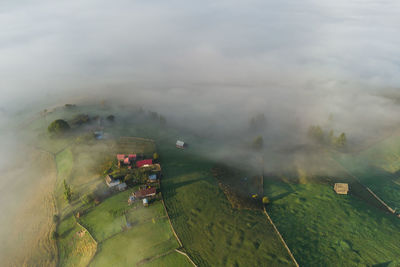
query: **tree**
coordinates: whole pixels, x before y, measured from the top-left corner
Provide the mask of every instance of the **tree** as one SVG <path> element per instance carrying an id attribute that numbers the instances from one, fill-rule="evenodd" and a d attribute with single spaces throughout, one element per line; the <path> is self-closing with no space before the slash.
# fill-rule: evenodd
<path id="1" fill-rule="evenodd" d="M 321 143 L 323 143 L 324 139 L 324 133 L 322 129 L 319 125 L 311 125 L 308 131 L 308 136 L 315 141 Z"/>
<path id="2" fill-rule="evenodd" d="M 166 118 L 164 116 L 160 115 L 159 114 L 159 118 L 160 124 L 164 126 L 165 124 L 166 126 Z"/>
<path id="3" fill-rule="evenodd" d="M 262 113 L 258 113 L 250 119 L 250 129 L 255 130 L 259 130 L 265 128 L 266 124 L 266 119 L 264 114 Z"/>
<path id="4" fill-rule="evenodd" d="M 57 238 L 58 240 L 59 236 L 58 232 L 54 231 L 52 233 L 52 239 L 56 240 Z"/>
<path id="5" fill-rule="evenodd" d="M 53 221 L 54 223 L 58 223 L 60 218 L 59 219 L 59 215 L 55 214 L 53 216 Z"/>
<path id="6" fill-rule="evenodd" d="M 111 122 L 113 122 L 115 120 L 115 116 L 113 115 L 109 115 L 108 117 L 107 115 L 107 120 Z"/>
<path id="7" fill-rule="evenodd" d="M 263 138 L 262 136 L 258 136 L 253 140 L 253 144 L 252 145 L 255 150 L 261 150 L 263 146 Z"/>
<path id="8" fill-rule="evenodd" d="M 94 199 L 93 195 L 89 193 L 85 194 L 81 197 L 81 202 L 86 205 L 91 203 Z"/>
<path id="9" fill-rule="evenodd" d="M 269 198 L 265 196 L 262 198 L 262 203 L 265 205 L 269 204 L 270 202 Z"/>
<path id="10" fill-rule="evenodd" d="M 345 133 L 341 133 L 339 137 L 337 138 L 335 143 L 337 147 L 343 147 L 345 146 L 347 142 L 347 138 Z"/>
<path id="11" fill-rule="evenodd" d="M 153 159 L 156 160 L 159 158 L 158 152 L 157 154 L 156 151 L 153 155 Z"/>
<path id="12" fill-rule="evenodd" d="M 67 184 L 65 178 L 63 182 L 64 190 L 64 197 L 67 202 L 70 203 L 72 199 L 72 192 L 71 187 Z"/>
<path id="13" fill-rule="evenodd" d="M 64 120 L 60 119 L 53 121 L 48 127 L 48 132 L 51 133 L 56 134 L 60 134 L 65 132 L 69 130 L 70 128 L 69 124 Z"/>

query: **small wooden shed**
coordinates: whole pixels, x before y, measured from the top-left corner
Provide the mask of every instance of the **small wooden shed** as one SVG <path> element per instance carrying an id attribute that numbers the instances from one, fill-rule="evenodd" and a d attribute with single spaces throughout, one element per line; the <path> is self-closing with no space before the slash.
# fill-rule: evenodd
<path id="1" fill-rule="evenodd" d="M 340 194 L 347 195 L 349 190 L 349 187 L 347 183 L 335 183 L 334 185 L 334 189 L 337 194 Z"/>
<path id="2" fill-rule="evenodd" d="M 177 139 L 176 146 L 177 148 L 184 149 L 186 144 L 185 143 L 185 142 L 178 140 Z"/>

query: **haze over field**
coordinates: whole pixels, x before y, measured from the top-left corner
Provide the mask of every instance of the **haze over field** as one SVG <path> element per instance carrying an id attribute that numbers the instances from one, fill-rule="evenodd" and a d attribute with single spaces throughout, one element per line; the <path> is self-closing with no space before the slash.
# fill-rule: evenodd
<path id="1" fill-rule="evenodd" d="M 3 0 L 0 4 L 0 137 L 0 171 L 8 174 L 1 177 L 0 192 L 1 198 L 0 214 L 17 214 L 25 198 L 16 198 L 26 190 L 14 186 L 19 193 L 12 194 L 4 180 L 14 177 L 20 181 L 31 178 L 14 172 L 16 159 L 29 152 L 20 147 L 24 140 L 19 139 L 20 126 L 43 109 L 67 103 L 99 102 L 105 98 L 115 106 L 132 104 L 165 115 L 169 122 L 192 129 L 199 133 L 218 132 L 218 137 L 227 136 L 227 142 L 248 134 L 249 118 L 262 112 L 266 118 L 266 127 L 258 132 L 264 136 L 266 147 L 273 148 L 274 153 L 306 142 L 305 134 L 310 125 L 319 124 L 347 134 L 349 142 L 359 144 L 388 135 L 400 124 L 400 42 L 398 13 L 400 2 L 395 0 L 371 1 L 340 0 L 266 1 L 257 0 L 247 1 L 117 1 L 91 0 L 76 2 L 63 0 L 19 1 Z M 0 224 L 5 230 L 14 222 L 7 216 L 1 216 Z M 7 239 L 7 232 L 0 232 L 0 239 Z"/>
<path id="2" fill-rule="evenodd" d="M 393 114 L 398 110 L 389 99 L 379 97 L 386 91 L 396 95 L 399 82 L 400 42 L 397 32 L 400 22 L 397 18 L 398 1 L 282 1 L 278 3 L 271 1 L 209 1 L 198 3 L 183 1 L 120 1 L 111 4 L 105 1 L 87 1 L 76 3 L 68 1 L 44 1 L 3 1 L 0 7 L 0 50 L 1 104 L 3 108 L 15 110 L 22 104 L 46 100 L 63 102 L 66 97 L 81 97 L 97 95 L 118 96 L 129 102 L 148 103 L 165 112 L 189 115 L 197 114 L 211 115 L 221 113 L 248 118 L 247 112 L 264 112 L 270 121 L 306 124 L 324 121 L 331 113 L 341 124 L 343 130 L 364 133 L 378 126 L 386 126 L 398 120 Z"/>

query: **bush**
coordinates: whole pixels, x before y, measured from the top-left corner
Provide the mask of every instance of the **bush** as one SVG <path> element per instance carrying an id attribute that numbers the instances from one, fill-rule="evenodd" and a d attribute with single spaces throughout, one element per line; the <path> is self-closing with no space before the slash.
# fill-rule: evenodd
<path id="1" fill-rule="evenodd" d="M 60 119 L 53 121 L 48 127 L 48 132 L 56 134 L 60 134 L 65 132 L 69 130 L 70 128 L 69 124 L 64 120 Z"/>
<path id="2" fill-rule="evenodd" d="M 58 232 L 54 231 L 53 231 L 52 235 L 52 239 L 56 239 L 55 240 L 59 238 L 59 236 Z"/>
<path id="3" fill-rule="evenodd" d="M 59 219 L 59 215 L 55 214 L 54 216 L 53 214 L 53 221 L 54 223 L 58 223 L 60 218 Z"/>

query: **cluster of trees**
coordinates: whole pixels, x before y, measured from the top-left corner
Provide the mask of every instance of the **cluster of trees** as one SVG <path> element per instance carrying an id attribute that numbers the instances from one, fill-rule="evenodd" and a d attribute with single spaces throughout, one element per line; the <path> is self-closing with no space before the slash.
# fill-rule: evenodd
<path id="1" fill-rule="evenodd" d="M 53 121 L 48 127 L 48 132 L 52 134 L 61 134 L 66 132 L 71 128 L 69 124 L 64 120 L 60 119 Z"/>
<path id="2" fill-rule="evenodd" d="M 166 125 L 166 119 L 163 115 L 156 113 L 158 112 L 149 111 L 150 118 L 153 120 L 157 120 L 159 121 L 161 125 Z"/>
<path id="3" fill-rule="evenodd" d="M 253 141 L 252 146 L 253 149 L 258 151 L 262 149 L 263 148 L 264 140 L 263 142 L 263 138 L 262 136 L 259 136 L 255 137 Z"/>
<path id="4" fill-rule="evenodd" d="M 267 121 L 265 116 L 263 113 L 259 113 L 250 118 L 250 129 L 253 130 L 261 130 L 265 128 L 267 123 Z"/>
<path id="5" fill-rule="evenodd" d="M 327 135 L 319 125 L 311 125 L 308 131 L 308 136 L 313 140 L 318 143 L 333 146 L 338 148 L 342 148 L 346 146 L 347 142 L 347 138 L 345 133 L 344 132 L 340 134 L 337 136 L 334 135 L 334 131 L 332 130 L 329 131 Z"/>
<path id="6" fill-rule="evenodd" d="M 70 185 L 69 186 L 64 178 L 63 182 L 64 192 L 64 199 L 69 203 L 71 202 L 72 198 L 72 191 Z"/>

